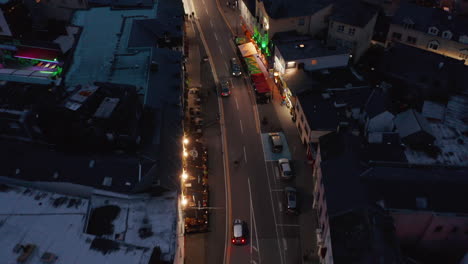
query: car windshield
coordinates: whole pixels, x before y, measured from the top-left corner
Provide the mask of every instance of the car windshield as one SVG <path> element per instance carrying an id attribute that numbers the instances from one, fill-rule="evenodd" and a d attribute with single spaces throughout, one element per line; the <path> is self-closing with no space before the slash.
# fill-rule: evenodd
<path id="1" fill-rule="evenodd" d="M 286 162 L 282 163 L 281 164 L 282 169 L 285 174 L 290 173 L 290 169 L 291 171 L 289 164 Z"/>
<path id="2" fill-rule="evenodd" d="M 221 88 L 223 92 L 228 92 L 229 90 L 229 85 L 228 81 L 223 81 L 221 84 Z"/>

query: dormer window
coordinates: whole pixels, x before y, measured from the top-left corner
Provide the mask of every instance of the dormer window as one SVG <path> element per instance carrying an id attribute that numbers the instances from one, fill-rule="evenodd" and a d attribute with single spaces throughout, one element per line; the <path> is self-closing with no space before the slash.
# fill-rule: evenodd
<path id="1" fill-rule="evenodd" d="M 467 35 L 463 35 L 459 37 L 459 42 L 464 44 L 468 44 L 468 37 Z"/>
<path id="2" fill-rule="evenodd" d="M 431 27 L 428 29 L 428 33 L 432 35 L 437 36 L 439 32 L 439 30 L 435 27 Z"/>
<path id="3" fill-rule="evenodd" d="M 414 29 L 415 24 L 414 23 L 411 19 L 407 18 L 405 20 L 404 18 L 403 25 L 405 29 Z"/>
<path id="4" fill-rule="evenodd" d="M 448 30 L 447 30 L 442 33 L 442 37 L 446 39 L 451 39 L 452 37 L 452 33 Z"/>
<path id="5" fill-rule="evenodd" d="M 434 50 L 438 50 L 439 48 L 439 42 L 435 40 L 433 40 L 428 43 L 428 48 Z"/>

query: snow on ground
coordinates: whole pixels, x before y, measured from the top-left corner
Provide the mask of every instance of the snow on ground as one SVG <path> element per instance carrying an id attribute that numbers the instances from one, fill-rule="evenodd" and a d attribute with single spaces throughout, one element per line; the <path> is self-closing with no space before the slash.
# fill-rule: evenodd
<path id="1" fill-rule="evenodd" d="M 142 51 L 134 55 L 128 56 L 127 45 L 132 25 L 133 19 L 151 19 L 156 17 L 156 8 L 151 9 L 133 10 L 112 10 L 108 7 L 102 7 L 83 11 L 77 11 L 73 18 L 72 24 L 83 27 L 82 33 L 75 51 L 72 65 L 66 77 L 66 82 L 68 86 L 74 86 L 80 84 L 91 84 L 96 81 L 129 84 L 144 88 L 147 86 L 148 72 L 148 64 L 151 56 L 150 51 Z M 116 70 L 112 72 L 111 68 L 113 61 Z M 116 54 L 127 54 L 127 56 L 116 56 Z"/>
<path id="2" fill-rule="evenodd" d="M 164 257 L 168 259 L 173 258 L 176 236 L 175 232 L 176 214 L 176 193 L 171 193 L 155 198 L 151 197 L 135 200 L 121 200 L 112 198 L 94 197 L 90 200 L 20 187 L 0 185 L 0 249 L 1 263 L 16 263 L 16 260 L 21 253 L 14 253 L 13 248 L 18 244 L 34 244 L 38 247 L 28 260 L 28 263 L 41 263 L 40 259 L 43 253 L 49 252 L 58 256 L 56 264 L 74 264 L 91 263 L 109 264 L 148 263 L 154 246 L 160 246 Z M 95 237 L 84 233 L 88 215 L 89 207 L 99 207 L 105 205 L 105 199 L 109 205 L 114 204 L 119 206 L 123 209 L 114 221 L 116 233 L 125 232 L 125 241 L 120 242 L 117 250 L 106 254 L 89 248 Z M 142 240 L 138 235 L 138 230 L 143 219 L 147 215 L 154 234 L 148 238 Z"/>

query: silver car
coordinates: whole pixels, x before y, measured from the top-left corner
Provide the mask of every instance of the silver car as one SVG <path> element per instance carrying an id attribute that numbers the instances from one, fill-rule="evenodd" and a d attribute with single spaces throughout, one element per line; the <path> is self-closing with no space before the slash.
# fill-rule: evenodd
<path id="1" fill-rule="evenodd" d="M 281 179 L 288 180 L 292 178 L 293 176 L 293 174 L 289 160 L 285 158 L 282 158 L 278 160 L 278 165 Z"/>

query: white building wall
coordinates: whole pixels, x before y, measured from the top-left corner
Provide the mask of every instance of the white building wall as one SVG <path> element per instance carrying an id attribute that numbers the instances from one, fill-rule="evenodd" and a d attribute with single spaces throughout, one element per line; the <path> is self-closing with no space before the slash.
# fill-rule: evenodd
<path id="1" fill-rule="evenodd" d="M 239 5 L 239 9 L 242 17 L 248 29 L 252 32 L 253 32 L 254 22 L 255 21 L 254 14 L 251 14 L 245 3 L 241 0 L 238 1 Z"/>

